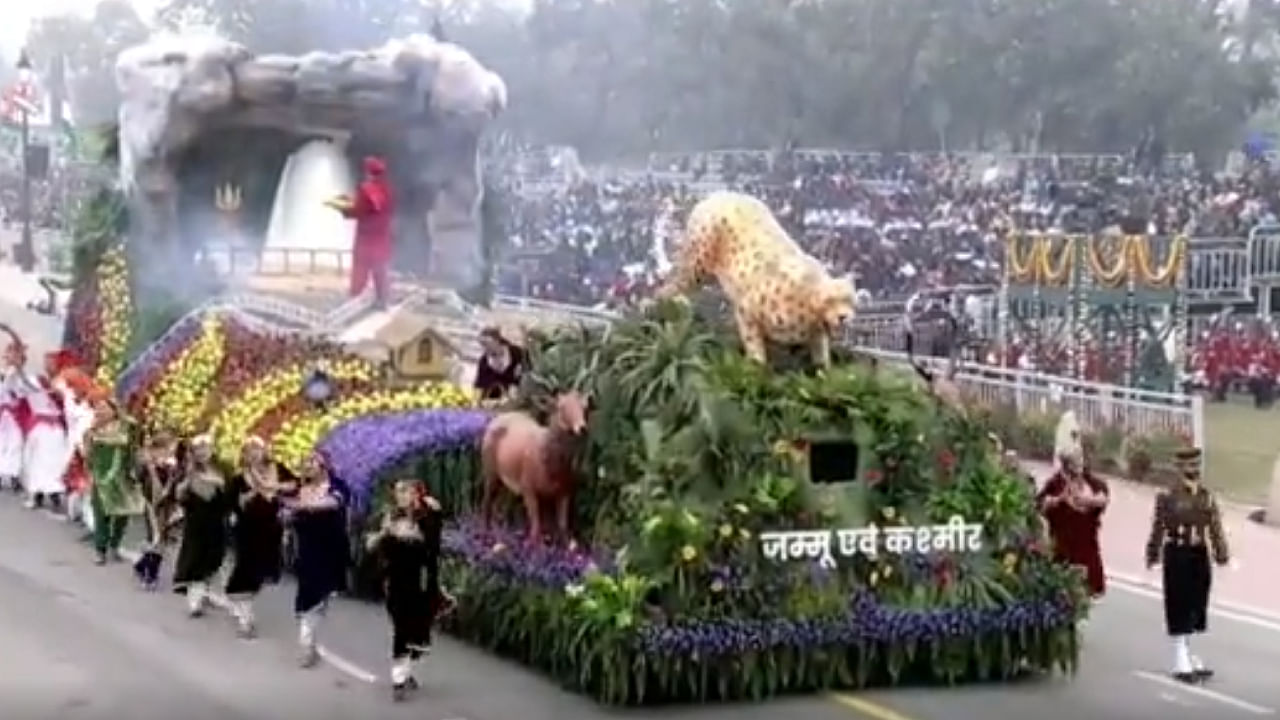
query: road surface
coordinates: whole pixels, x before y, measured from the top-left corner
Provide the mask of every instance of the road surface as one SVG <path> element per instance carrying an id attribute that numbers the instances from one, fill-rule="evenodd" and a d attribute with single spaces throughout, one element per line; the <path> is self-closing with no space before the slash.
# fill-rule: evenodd
<path id="1" fill-rule="evenodd" d="M 337 602 L 322 633 L 326 664 L 309 672 L 295 667 L 290 587 L 269 588 L 260 601 L 260 638 L 250 642 L 236 640 L 230 620 L 219 613 L 194 622 L 184 617 L 181 599 L 168 593 L 145 594 L 134 589 L 126 567 L 93 567 L 89 549 L 78 540 L 79 531 L 38 511 L 22 510 L 13 496 L 0 497 L 0 697 L 5 698 L 4 717 L 137 718 L 241 719 L 414 718 L 425 720 L 591 720 L 624 716 L 646 720 L 771 720 L 779 716 L 808 720 L 1078 720 L 1084 716 L 1115 720 L 1193 720 L 1274 716 L 1280 706 L 1280 685 L 1271 673 L 1280 665 L 1280 617 L 1221 609 L 1211 619 L 1211 631 L 1197 649 L 1220 673 L 1206 688 L 1184 688 L 1164 679 L 1171 650 L 1162 629 L 1158 596 L 1147 588 L 1113 580 L 1110 593 L 1085 630 L 1085 649 L 1080 672 L 1073 678 L 1054 677 L 1015 684 L 942 689 L 902 689 L 780 700 L 748 706 L 609 711 L 562 691 L 538 675 L 444 637 L 422 669 L 423 692 L 401 706 L 390 702 L 384 677 L 388 651 L 387 624 L 379 606 L 352 601 Z M 56 326 L 0 299 L 0 318 L 27 334 L 35 358 L 57 338 Z"/>

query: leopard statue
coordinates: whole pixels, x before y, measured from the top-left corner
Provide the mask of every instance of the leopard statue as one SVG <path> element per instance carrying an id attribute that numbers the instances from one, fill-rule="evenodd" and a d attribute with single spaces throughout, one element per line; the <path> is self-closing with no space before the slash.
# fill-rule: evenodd
<path id="1" fill-rule="evenodd" d="M 833 277 L 818 260 L 800 249 L 761 200 L 741 193 L 723 191 L 710 194 L 691 209 L 671 273 L 657 295 L 661 298 L 685 295 L 714 277 L 731 303 L 739 337 L 749 358 L 766 364 L 768 342 L 789 345 L 807 345 L 816 365 L 830 366 L 830 339 L 854 314 L 856 307 L 854 282 L 851 276 Z"/>

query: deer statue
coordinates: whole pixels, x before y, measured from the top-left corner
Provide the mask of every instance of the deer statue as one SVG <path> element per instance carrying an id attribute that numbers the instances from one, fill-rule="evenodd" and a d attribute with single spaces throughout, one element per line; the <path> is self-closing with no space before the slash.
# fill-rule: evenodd
<path id="1" fill-rule="evenodd" d="M 490 522 L 494 503 L 500 487 L 504 486 L 523 501 L 528 523 L 528 539 L 532 544 L 543 540 L 542 512 L 546 508 L 554 508 L 557 530 L 563 542 L 570 542 L 570 513 L 576 487 L 573 466 L 574 441 L 586 430 L 587 400 L 578 390 L 557 394 L 547 427 L 541 425 L 525 412 L 510 412 L 499 415 L 488 426 L 481 442 L 481 460 L 484 487 L 480 513 L 486 524 Z"/>

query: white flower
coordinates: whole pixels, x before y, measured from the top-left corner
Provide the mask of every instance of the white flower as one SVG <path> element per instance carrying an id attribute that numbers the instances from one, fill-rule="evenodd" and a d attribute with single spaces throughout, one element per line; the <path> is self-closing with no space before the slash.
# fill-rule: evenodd
<path id="1" fill-rule="evenodd" d="M 564 589 L 567 596 L 572 598 L 576 598 L 582 595 L 585 589 L 583 585 L 579 584 L 567 584 Z"/>

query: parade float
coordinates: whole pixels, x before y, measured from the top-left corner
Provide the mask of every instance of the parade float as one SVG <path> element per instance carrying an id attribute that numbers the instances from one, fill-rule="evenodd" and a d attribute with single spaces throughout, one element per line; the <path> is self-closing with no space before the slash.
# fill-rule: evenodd
<path id="1" fill-rule="evenodd" d="M 545 500 L 563 500 L 571 539 L 530 537 L 526 508 L 503 488 L 528 490 L 535 476 L 493 478 L 486 452 L 494 419 L 470 391 L 447 382 L 388 385 L 372 363 L 326 335 L 289 328 L 211 297 L 197 304 L 175 292 L 157 293 L 153 251 L 172 253 L 167 234 L 155 235 L 181 188 L 158 145 L 148 154 L 121 128 L 126 203 L 107 194 L 91 205 L 77 239 L 77 292 L 67 321 L 66 342 L 146 428 L 211 433 L 219 460 L 234 465 L 245 437 L 263 436 L 281 462 L 296 468 L 310 452 L 321 451 L 351 490 L 357 519 L 375 517 L 390 480 L 412 474 L 425 479 L 451 518 L 444 540 L 444 582 L 460 603 L 445 621 L 449 633 L 545 672 L 563 685 L 608 704 L 754 699 L 787 693 L 894 683 L 1006 679 L 1029 672 L 1072 671 L 1079 659 L 1078 624 L 1088 610 L 1080 573 L 1051 562 L 1036 522 L 1029 484 L 995 451 L 988 426 L 1000 409 L 945 408 L 912 377 L 830 352 L 830 328 L 853 312 L 852 287 L 814 268 L 758 204 L 720 198 L 679 263 L 668 295 L 689 295 L 700 277 L 717 276 L 738 313 L 737 332 L 671 299 L 606 326 L 564 327 L 528 337 L 529 364 L 514 404 L 534 422 L 548 422 L 560 461 Z M 256 62 L 224 50 L 171 64 L 196 79 L 225 61 Z M 585 432 L 570 439 L 557 420 L 568 396 L 584 415 Z M 805 357 L 780 369 L 775 343 L 801 344 Z M 1038 432 L 1012 424 L 1001 432 L 1011 444 L 1038 442 Z M 480 513 L 485 484 L 499 495 L 492 518 Z M 156 50 L 121 57 L 136 71 Z M 756 262 L 756 246 L 778 255 L 774 264 Z"/>

